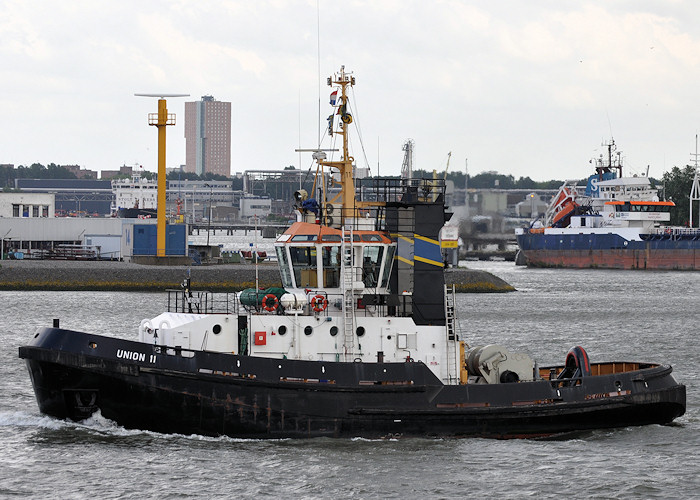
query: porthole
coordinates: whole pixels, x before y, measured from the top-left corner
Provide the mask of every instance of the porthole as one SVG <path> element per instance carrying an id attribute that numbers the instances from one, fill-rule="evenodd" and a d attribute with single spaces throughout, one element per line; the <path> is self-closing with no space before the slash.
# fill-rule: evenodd
<path id="1" fill-rule="evenodd" d="M 310 326 L 306 326 L 304 329 L 304 331 L 305 335 L 309 336 L 310 335 L 313 333 L 313 328 Z"/>
<path id="2" fill-rule="evenodd" d="M 287 328 L 285 325 L 281 325 L 278 329 L 278 334 L 281 336 L 285 335 L 287 332 Z"/>
<path id="3" fill-rule="evenodd" d="M 214 334 L 218 334 L 221 332 L 222 328 L 220 324 L 215 324 L 212 329 L 212 330 Z"/>
<path id="4" fill-rule="evenodd" d="M 362 337 L 365 333 L 365 328 L 361 326 L 359 326 L 356 330 L 356 334 L 358 337 Z"/>
<path id="5" fill-rule="evenodd" d="M 337 335 L 339 330 L 337 326 L 332 326 L 330 329 L 330 335 L 334 337 L 335 336 Z"/>

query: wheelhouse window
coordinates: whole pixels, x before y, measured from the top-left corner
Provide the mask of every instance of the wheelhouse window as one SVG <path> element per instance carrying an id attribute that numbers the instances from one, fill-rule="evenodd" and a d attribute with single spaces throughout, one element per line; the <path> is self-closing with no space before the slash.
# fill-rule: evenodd
<path id="1" fill-rule="evenodd" d="M 277 246 L 275 248 L 277 255 L 281 276 L 282 283 L 283 287 L 294 287 L 291 279 L 291 274 L 289 266 L 289 262 L 286 251 L 284 246 Z"/>
<path id="2" fill-rule="evenodd" d="M 317 239 L 317 235 L 294 235 L 291 240 L 292 241 L 297 242 L 304 241 L 302 242 L 307 242 L 316 241 Z"/>
<path id="3" fill-rule="evenodd" d="M 317 272 L 316 247 L 310 246 L 289 246 L 290 258 L 296 284 L 297 287 L 317 287 Z"/>
<path id="4" fill-rule="evenodd" d="M 379 286 L 385 287 L 389 287 L 389 279 L 392 267 L 393 267 L 393 262 L 395 250 L 395 246 L 389 246 L 386 253 L 387 253 L 384 265 L 382 276 L 381 285 Z"/>
<path id="5" fill-rule="evenodd" d="M 381 236 L 377 235 L 379 234 L 375 234 L 369 233 L 371 234 L 363 234 L 361 238 L 363 242 L 381 242 L 382 240 Z"/>
<path id="6" fill-rule="evenodd" d="M 384 250 L 384 246 L 365 246 L 363 253 L 362 280 L 366 287 L 374 287 L 378 286 L 379 274 Z"/>
<path id="7" fill-rule="evenodd" d="M 323 275 L 323 286 L 329 288 L 338 288 L 340 284 L 341 254 L 339 245 L 332 246 L 323 246 L 322 249 Z"/>
<path id="8" fill-rule="evenodd" d="M 626 204 L 615 205 L 615 211 L 618 212 L 669 212 L 671 206 L 665 205 L 652 205 L 634 204 L 624 203 Z"/>

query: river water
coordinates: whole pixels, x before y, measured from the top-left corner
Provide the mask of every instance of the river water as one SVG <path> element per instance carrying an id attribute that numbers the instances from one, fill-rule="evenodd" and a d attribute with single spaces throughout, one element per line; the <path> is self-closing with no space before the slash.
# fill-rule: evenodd
<path id="1" fill-rule="evenodd" d="M 140 319 L 157 315 L 166 306 L 163 294 L 92 292 L 0 292 L 4 311 L 0 341 L 0 498 L 254 498 L 462 498 L 466 497 L 535 498 L 697 498 L 700 485 L 700 407 L 700 342 L 698 332 L 700 297 L 700 273 L 543 269 L 526 269 L 503 262 L 469 262 L 468 266 L 492 271 L 519 289 L 510 294 L 462 294 L 457 296 L 460 334 L 472 345 L 501 342 L 512 350 L 528 352 L 542 364 L 562 363 L 570 346 L 583 345 L 592 360 L 662 361 L 673 364 L 676 378 L 687 385 L 688 412 L 673 425 L 597 431 L 564 441 L 461 439 L 400 439 L 396 440 L 328 439 L 262 441 L 161 434 L 126 430 L 98 417 L 79 425 L 53 419 L 39 414 L 27 372 L 16 351 L 39 326 L 50 326 L 53 318 L 60 318 L 62 327 L 135 338 Z"/>

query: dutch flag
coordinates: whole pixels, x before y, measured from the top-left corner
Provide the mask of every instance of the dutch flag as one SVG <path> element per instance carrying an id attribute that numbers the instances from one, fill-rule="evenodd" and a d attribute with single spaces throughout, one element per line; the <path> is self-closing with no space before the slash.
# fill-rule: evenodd
<path id="1" fill-rule="evenodd" d="M 337 99 L 338 90 L 334 90 L 330 95 L 330 104 L 334 106 L 336 105 Z"/>

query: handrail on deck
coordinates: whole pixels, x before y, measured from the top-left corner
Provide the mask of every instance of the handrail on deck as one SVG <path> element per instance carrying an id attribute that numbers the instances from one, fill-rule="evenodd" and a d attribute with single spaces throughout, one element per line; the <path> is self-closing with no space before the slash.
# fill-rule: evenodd
<path id="1" fill-rule="evenodd" d="M 238 314 L 240 308 L 237 294 L 232 292 L 193 291 L 187 292 L 182 289 L 167 289 L 167 311 L 172 312 L 196 314 Z"/>

